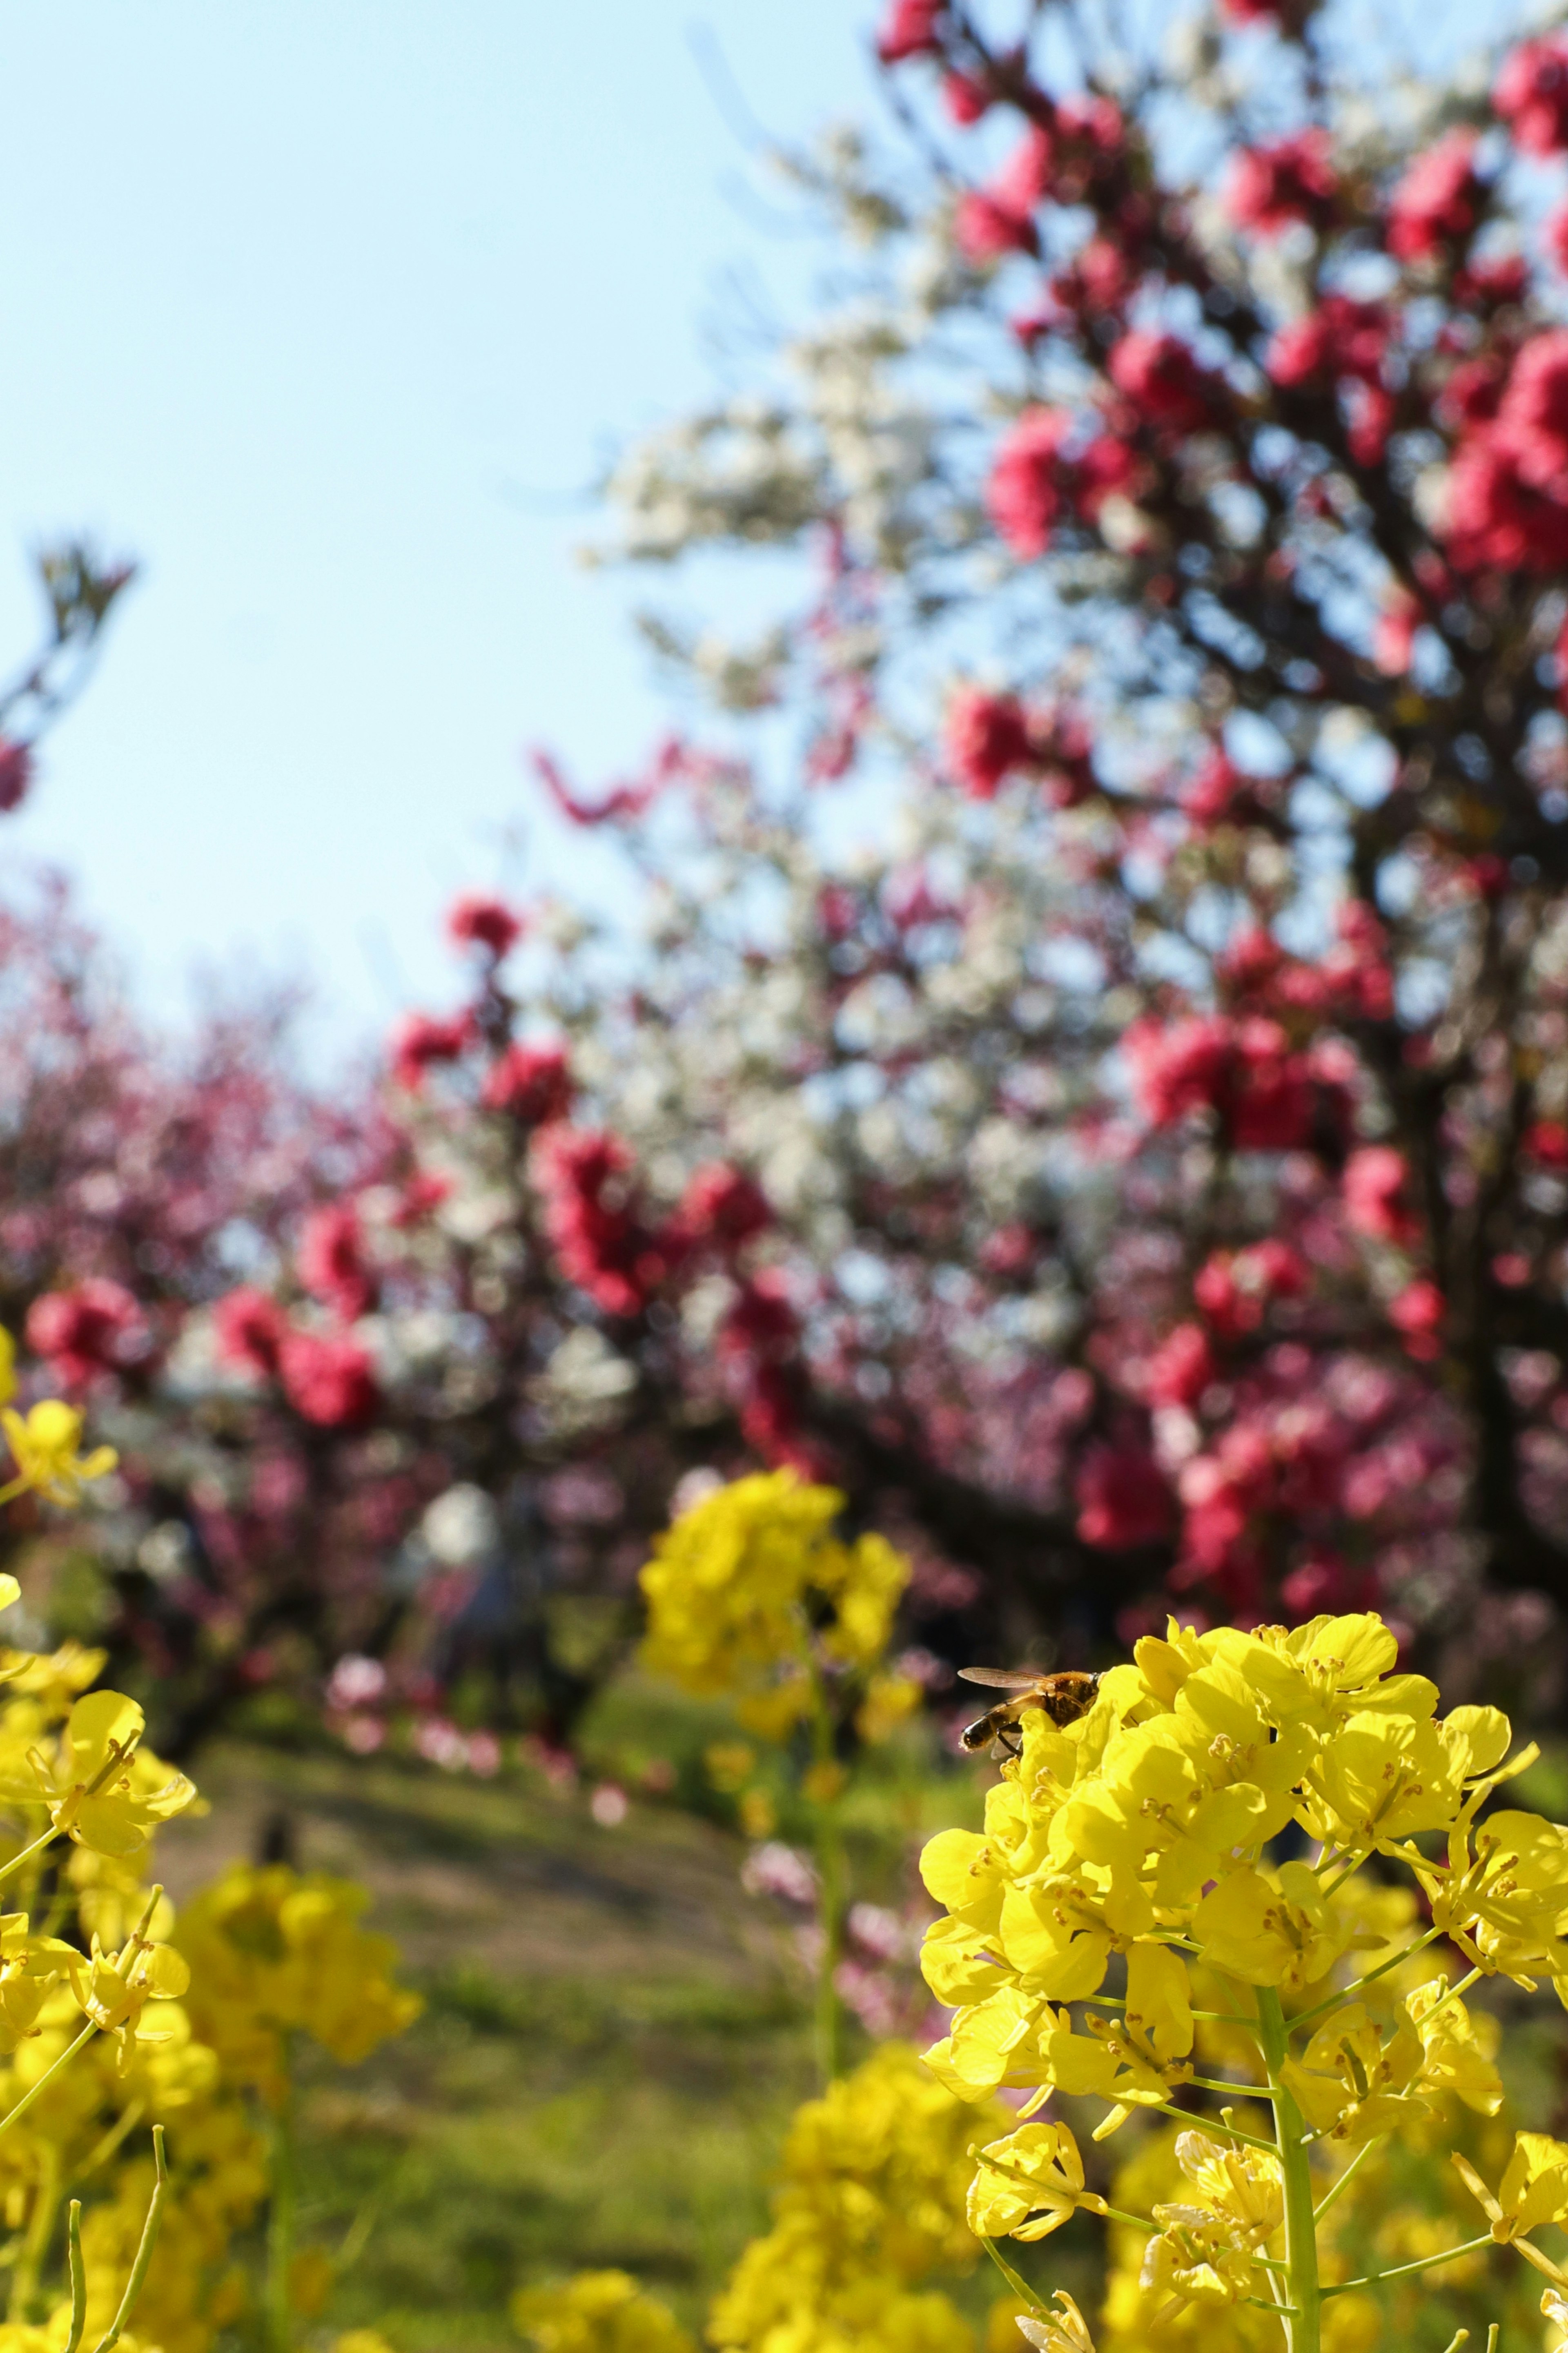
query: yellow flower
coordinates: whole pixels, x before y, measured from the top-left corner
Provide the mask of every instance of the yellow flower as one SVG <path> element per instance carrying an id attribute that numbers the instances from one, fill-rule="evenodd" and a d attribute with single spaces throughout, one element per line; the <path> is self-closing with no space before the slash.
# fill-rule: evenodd
<path id="1" fill-rule="evenodd" d="M 78 1410 L 59 1400 L 47 1399 L 33 1405 L 25 1418 L 8 1406 L 0 1410 L 0 1418 L 16 1465 L 16 1475 L 5 1493 L 16 1493 L 30 1488 L 68 1505 L 78 1501 L 83 1483 L 103 1476 L 115 1468 L 119 1458 L 113 1447 L 100 1446 L 85 1456 L 81 1454 L 82 1417 Z"/>
<path id="2" fill-rule="evenodd" d="M 395 1952 L 389 1940 L 367 1934 L 357 1926 L 367 1891 L 325 1875 L 300 1876 L 285 1866 L 235 1866 L 184 1909 L 177 1929 L 177 1945 L 192 1968 L 191 2018 L 197 2037 L 217 2052 L 227 2073 L 273 2097 L 281 2081 L 281 2037 L 292 2030 L 308 2033 L 344 2063 L 355 2063 L 419 2015 L 420 2000 L 390 1979 Z"/>
<path id="3" fill-rule="evenodd" d="M 762 1841 L 771 1837 L 777 1826 L 777 1810 L 772 1797 L 766 1789 L 757 1787 L 743 1790 L 739 1800 L 739 1811 L 742 1830 L 746 1837 L 752 1841 Z"/>
<path id="4" fill-rule="evenodd" d="M 879 1745 L 889 1738 L 899 1725 L 920 1709 L 922 1698 L 921 1685 L 911 1677 L 890 1674 L 872 1675 L 855 1721 L 858 1736 L 868 1745 Z"/>
<path id="5" fill-rule="evenodd" d="M 815 1673 L 863 1675 L 881 1657 L 909 1574 L 909 1564 L 884 1538 L 870 1533 L 846 1546 L 830 1533 L 846 1500 L 837 1489 L 805 1483 L 786 1471 L 741 1479 L 706 1496 L 659 1538 L 640 1579 L 649 1618 L 644 1663 L 700 1695 L 732 1694 L 747 1729 L 767 1738 L 783 1739 L 814 1706 Z"/>
<path id="6" fill-rule="evenodd" d="M 586 2272 L 560 2285 L 519 2291 L 510 2306 L 515 2327 L 540 2348 L 540 2353 L 696 2353 L 692 2341 L 663 2303 L 647 2295 L 631 2276 L 620 2271 Z"/>
<path id="7" fill-rule="evenodd" d="M 0 1406 L 7 1403 L 16 1392 L 16 1384 L 15 1368 L 16 1352 L 14 1337 L 6 1327 L 0 1325 Z"/>
<path id="8" fill-rule="evenodd" d="M 1034 2122 L 980 2149 L 978 2169 L 970 2189 L 967 2210 L 970 2229 L 982 2237 L 1014 2236 L 1025 2241 L 1038 2241 L 1058 2230 L 1079 2210 L 1103 2214 L 1106 2200 L 1085 2189 L 1083 2160 L 1072 2133 L 1062 2124 Z"/>
<path id="9" fill-rule="evenodd" d="M 89 1956 L 70 1953 L 68 1969 L 74 1996 L 84 2015 L 101 2030 L 118 2037 L 123 2057 L 127 2055 L 127 2037 L 133 2034 L 142 2041 L 156 2041 L 171 2031 L 157 2010 L 149 2013 L 148 2005 L 175 2000 L 190 1987 L 190 1968 L 174 1947 L 153 1943 L 139 1929 L 117 1953 L 103 1953 L 95 1943 Z"/>
<path id="10" fill-rule="evenodd" d="M 1451 2160 L 1489 2219 L 1492 2239 L 1502 2245 L 1517 2242 L 1525 2232 L 1568 2219 L 1568 2146 L 1544 2134 L 1520 2132 L 1495 2198 L 1486 2188 L 1479 2175 L 1462 2155 L 1456 2152 Z"/>
<path id="11" fill-rule="evenodd" d="M 144 1720 L 141 1706 L 121 1694 L 100 1692 L 88 1694 L 74 1704 L 52 1758 L 37 1747 L 28 1753 L 38 1788 L 55 1828 L 102 1855 L 119 1857 L 139 1852 L 158 1823 L 186 1809 L 195 1795 L 194 1786 L 184 1774 L 171 1773 L 140 1746 Z"/>
<path id="12" fill-rule="evenodd" d="M 718 1790 L 724 1793 L 736 1793 L 746 1782 L 756 1762 L 756 1752 L 750 1745 L 742 1742 L 711 1743 L 704 1752 L 704 1767 L 710 1783 Z"/>
<path id="13" fill-rule="evenodd" d="M 1059 2288 L 1054 2293 L 1058 2312 L 1022 2313 L 1017 2316 L 1016 2327 L 1038 2353 L 1094 2353 L 1092 2339 L 1075 2299 L 1065 2290 Z"/>
<path id="14" fill-rule="evenodd" d="M 1211 1966 L 1247 1983 L 1298 1991 L 1325 1977 L 1352 1939 L 1352 1925 L 1337 1915 L 1308 1865 L 1289 1861 L 1274 1875 L 1254 1867 L 1241 1867 L 1222 1881 L 1198 1905 L 1192 1923 L 1193 1933 Z"/>
<path id="15" fill-rule="evenodd" d="M 24 2038 L 35 2033 L 39 2014 L 49 1993 L 60 1981 L 68 1968 L 81 1958 L 74 1947 L 53 1937 L 29 1937 L 26 1914 L 0 1915 L 0 2054 L 10 2054 Z"/>

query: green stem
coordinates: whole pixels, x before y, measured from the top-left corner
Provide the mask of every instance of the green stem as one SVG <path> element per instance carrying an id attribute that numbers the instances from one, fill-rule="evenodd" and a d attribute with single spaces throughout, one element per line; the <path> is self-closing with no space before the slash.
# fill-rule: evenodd
<path id="1" fill-rule="evenodd" d="M 272 2119 L 269 2196 L 266 2252 L 265 2297 L 268 2340 L 273 2353 L 290 2353 L 293 2335 L 289 2284 L 294 2242 L 296 2212 L 295 2102 L 290 2037 L 280 2038 L 281 2092 Z"/>
<path id="2" fill-rule="evenodd" d="M 1378 2273 L 1335 2284 L 1323 2291 L 1325 2296 L 1335 2296 L 1353 2289 L 1376 2287 L 1387 2282 L 1411 2275 L 1496 2244 L 1489 2232 L 1459 2246 Z"/>
<path id="3" fill-rule="evenodd" d="M 1189 2129 L 1220 2134 L 1242 2145 L 1275 2153 L 1276 2142 L 1245 2131 L 1219 2118 L 1179 2108 L 1170 2104 L 1152 2104 L 1152 2112 L 1167 2115 Z"/>
<path id="4" fill-rule="evenodd" d="M 163 2126 L 153 2126 L 155 2163 L 155 2184 L 132 2268 L 120 2306 L 110 2327 L 100 2340 L 93 2353 L 111 2353 L 132 2316 L 140 2295 L 154 2247 L 167 2186 Z M 79 2242 L 77 2250 L 79 2259 Z"/>
<path id="5" fill-rule="evenodd" d="M 74 2040 L 16 2105 L 0 2121 L 0 2134 L 4 2132 L 21 2118 L 54 2079 L 99 2029 L 90 2019 Z"/>
<path id="6" fill-rule="evenodd" d="M 71 2320 L 65 2353 L 79 2353 L 86 2320 L 86 2283 L 80 2239 L 80 2200 L 71 2200 L 68 2214 L 68 2255 L 71 2299 Z"/>
<path id="7" fill-rule="evenodd" d="M 1293 2016 L 1288 2024 L 1293 2034 L 1310 2025 L 1327 2013 L 1353 2000 L 1363 1989 L 1437 1939 L 1446 1931 L 1434 1927 L 1400 1952 L 1309 2010 Z"/>
<path id="8" fill-rule="evenodd" d="M 1380 2136 L 1367 2141 L 1329 2189 L 1316 2209 L 1316 2219 L 1321 2221 L 1348 2187 L 1356 2173 L 1376 2145 Z"/>
<path id="9" fill-rule="evenodd" d="M 838 1801 L 835 1797 L 814 1806 L 814 1843 L 819 1880 L 819 1922 L 822 1942 L 816 2002 L 816 2033 L 819 2075 L 825 2086 L 837 2078 L 842 2067 L 842 2016 L 837 1977 L 842 1956 L 844 1918 L 846 1910 L 845 1862 Z M 813 1696 L 812 1737 L 814 1765 L 830 1771 L 837 1767 L 835 1728 L 821 1678 L 811 1663 Z"/>
<path id="10" fill-rule="evenodd" d="M 1288 2049 L 1287 2025 L 1277 1989 L 1266 1987 L 1258 1989 L 1259 2039 L 1272 2089 L 1276 2126 L 1276 2144 L 1283 2179 L 1286 2250 L 1290 2312 L 1285 2325 L 1289 2353 L 1321 2353 L 1320 2292 L 1311 2177 L 1300 2111 L 1280 2077 Z"/>
<path id="11" fill-rule="evenodd" d="M 59 2149 L 51 2142 L 44 2142 L 40 2152 L 38 2175 L 34 2203 L 12 2282 L 9 2308 L 11 2322 L 27 2322 L 35 2317 L 33 2307 L 37 2292 L 38 2277 L 55 2222 L 60 2193 Z"/>
<path id="12" fill-rule="evenodd" d="M 1020 2276 L 1005 2260 L 993 2239 L 981 2234 L 980 2242 L 1013 2292 L 1026 2302 L 1032 2311 L 1038 2312 L 1041 2308 L 1038 2299 Z"/>

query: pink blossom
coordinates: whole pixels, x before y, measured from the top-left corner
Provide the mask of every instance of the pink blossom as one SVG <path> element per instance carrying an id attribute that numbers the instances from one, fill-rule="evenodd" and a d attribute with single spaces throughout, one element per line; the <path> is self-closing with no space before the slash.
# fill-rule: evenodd
<path id="1" fill-rule="evenodd" d="M 399 1084 L 410 1092 L 418 1092 L 429 1067 L 458 1060 L 473 1043 L 473 1018 L 466 1012 L 446 1019 L 416 1013 L 406 1016 L 395 1031 L 392 1045 L 393 1071 Z"/>
<path id="2" fill-rule="evenodd" d="M 961 127 L 970 127 L 983 118 L 992 103 L 990 92 L 983 83 L 958 70 L 950 70 L 943 78 L 942 88 L 944 106 L 951 119 Z"/>
<path id="3" fill-rule="evenodd" d="M 29 744 L 0 736 L 0 813 L 9 813 L 20 806 L 29 788 L 34 772 L 33 752 Z"/>
<path id="4" fill-rule="evenodd" d="M 1265 353 L 1265 366 L 1272 381 L 1285 388 L 1302 385 L 1322 376 L 1375 379 L 1380 376 L 1390 335 L 1390 318 L 1383 305 L 1332 294 L 1324 297 L 1317 309 L 1279 328 Z"/>
<path id="5" fill-rule="evenodd" d="M 1081 516 L 1092 522 L 1106 496 L 1127 486 L 1136 470 L 1132 453 L 1112 436 L 1100 435 L 1070 457 L 1067 446 L 1075 436 L 1074 419 L 1066 412 L 1038 407 L 1025 411 L 998 447 L 987 484 L 986 498 L 990 514 L 1004 540 L 1020 558 L 1037 558 L 1047 552 L 1059 525 Z"/>
<path id="6" fill-rule="evenodd" d="M 1121 337 L 1111 351 L 1109 371 L 1112 381 L 1137 411 L 1141 421 L 1177 435 L 1195 432 L 1215 422 L 1224 398 L 1224 385 L 1201 367 L 1188 345 L 1175 335 L 1137 329 Z"/>
<path id="7" fill-rule="evenodd" d="M 279 1369 L 285 1396 L 302 1419 L 321 1428 L 344 1429 L 359 1428 L 374 1417 L 380 1401 L 369 1352 L 349 1336 L 294 1330 L 284 1335 L 279 1350 Z"/>
<path id="8" fill-rule="evenodd" d="M 1226 207 L 1237 227 L 1263 237 L 1273 237 L 1298 221 L 1322 225 L 1328 216 L 1337 191 L 1327 133 L 1314 128 L 1253 149 L 1243 149 L 1233 158 L 1225 190 Z"/>
<path id="9" fill-rule="evenodd" d="M 1493 110 L 1508 124 L 1515 144 L 1527 153 L 1544 158 L 1568 150 L 1568 47 L 1560 37 L 1523 41 L 1510 52 L 1499 72 L 1492 92 Z"/>
<path id="10" fill-rule="evenodd" d="M 1018 699 L 1011 694 L 990 694 L 980 689 L 965 688 L 954 693 L 949 707 L 945 736 L 946 757 L 952 771 L 972 798 L 992 799 L 1008 775 L 1030 763 L 1031 750 L 1028 724 Z"/>
<path id="11" fill-rule="evenodd" d="M 304 1222 L 297 1260 L 300 1282 L 311 1294 L 331 1307 L 343 1322 L 352 1322 L 367 1313 L 375 1297 L 375 1282 L 364 1255 L 363 1236 L 356 1208 L 351 1201 L 321 1207 L 311 1212 Z"/>
<path id="12" fill-rule="evenodd" d="M 458 946 L 479 945 L 498 962 L 505 957 L 521 935 L 523 927 L 521 918 L 498 897 L 473 893 L 458 899 L 447 918 L 448 936 Z"/>
<path id="13" fill-rule="evenodd" d="M 284 1312 L 272 1296 L 252 1286 L 241 1286 L 219 1300 L 213 1314 L 219 1354 L 227 1361 L 256 1375 L 268 1378 L 278 1371 L 281 1345 L 289 1328 Z"/>
<path id="14" fill-rule="evenodd" d="M 1387 1311 L 1389 1320 L 1403 1335 L 1407 1353 L 1419 1359 L 1434 1359 L 1442 1352 L 1439 1335 L 1446 1315 L 1446 1306 L 1441 1292 L 1431 1279 L 1421 1276 L 1405 1287 L 1389 1303 Z"/>
<path id="15" fill-rule="evenodd" d="M 1121 1550 L 1157 1542 L 1170 1533 L 1173 1500 L 1153 1457 L 1142 1448 L 1101 1442 L 1089 1447 L 1082 1461 L 1074 1490 L 1079 1511 L 1077 1528 L 1080 1540 L 1100 1549 Z"/>
<path id="16" fill-rule="evenodd" d="M 886 67 L 936 51 L 939 47 L 939 28 L 946 0 L 889 0 L 877 33 L 877 55 Z"/>
<path id="17" fill-rule="evenodd" d="M 1405 1244 L 1414 1239 L 1419 1228 L 1404 1199 L 1409 1172 L 1403 1155 L 1391 1146 L 1374 1145 L 1357 1149 L 1347 1160 L 1342 1180 L 1347 1222 L 1352 1230 L 1377 1240 Z"/>
<path id="18" fill-rule="evenodd" d="M 1200 1324 L 1190 1323 L 1176 1325 L 1143 1367 L 1142 1387 L 1151 1405 L 1194 1407 L 1215 1377 L 1216 1367 L 1207 1335 Z"/>
<path id="19" fill-rule="evenodd" d="M 990 183 L 961 197 L 954 218 L 954 235 L 960 249 L 970 261 L 979 264 L 998 259 L 1011 250 L 1037 252 L 1038 239 L 1032 217 L 1049 187 L 1054 149 L 1047 131 L 1034 125 Z"/>
<path id="20" fill-rule="evenodd" d="M 668 1271 L 668 1262 L 636 1214 L 631 1153 L 620 1139 L 606 1133 L 556 1126 L 544 1130 L 537 1148 L 539 1175 L 545 1205 L 544 1225 L 564 1274 L 608 1314 L 625 1318 L 639 1315 Z"/>
<path id="21" fill-rule="evenodd" d="M 485 1074 L 479 1100 L 488 1110 L 504 1113 L 526 1126 L 539 1126 L 566 1116 L 574 1091 L 565 1050 L 558 1044 L 532 1045 L 513 1042 L 500 1054 Z"/>
<path id="22" fill-rule="evenodd" d="M 121 1284 L 106 1277 L 90 1277 L 68 1291 L 45 1293 L 35 1300 L 27 1312 L 25 1328 L 27 1345 L 47 1362 L 52 1372 L 70 1388 L 82 1388 L 101 1373 L 126 1369 L 146 1352 L 147 1335 L 142 1312 L 132 1294 Z"/>
<path id="23" fill-rule="evenodd" d="M 1474 159 L 1479 137 L 1473 131 L 1458 127 L 1449 132 L 1405 170 L 1388 200 L 1385 235 L 1389 251 L 1402 261 L 1416 261 L 1435 257 L 1467 238 L 1476 225 L 1479 192 Z"/>
<path id="24" fill-rule="evenodd" d="M 700 1168 L 689 1180 L 677 1212 L 677 1224 L 691 1247 L 714 1246 L 732 1253 L 772 1226 L 774 1213 L 763 1192 L 748 1175 L 726 1164 L 715 1162 Z"/>

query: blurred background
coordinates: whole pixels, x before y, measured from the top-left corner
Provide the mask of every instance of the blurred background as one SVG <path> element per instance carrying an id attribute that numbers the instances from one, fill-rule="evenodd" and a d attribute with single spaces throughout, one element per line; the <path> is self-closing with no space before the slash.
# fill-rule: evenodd
<path id="1" fill-rule="evenodd" d="M 1562 1810 L 1568 1572 L 1568 80 L 1547 18 L 1235 0 L 1208 12 L 835 1 L 558 9 L 77 4 L 7 26 L 8 502 L 1 513 L 0 1318 L 17 1338 L 22 1397 L 66 1396 L 120 1459 L 72 1517 L 25 1497 L 5 1535 L 26 1641 L 93 1655 L 212 1801 L 165 1840 L 176 1900 L 243 1857 L 363 1878 L 426 2005 L 374 2059 L 308 2082 L 301 2212 L 338 2251 L 306 2316 L 420 2348 L 516 2345 L 512 2295 L 576 2267 L 632 2272 L 692 2326 L 766 2212 L 784 2123 L 821 2063 L 826 1982 L 851 2054 L 927 2028 L 915 1848 L 931 1828 L 976 1820 L 993 1766 L 961 1668 L 1099 1671 L 1167 1622 L 1289 1625 L 1375 1608 L 1447 1700 L 1500 1704 L 1542 1743 L 1522 1801 Z M 833 1654 L 812 1728 L 731 1675 L 648 1662 L 641 1573 L 664 1536 L 753 1478 L 827 1487 L 834 1541 L 885 1594 L 872 1640 Z"/>

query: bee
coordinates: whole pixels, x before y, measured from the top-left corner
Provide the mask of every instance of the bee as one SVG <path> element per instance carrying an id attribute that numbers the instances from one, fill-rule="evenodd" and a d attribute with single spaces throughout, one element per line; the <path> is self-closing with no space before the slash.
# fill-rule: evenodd
<path id="1" fill-rule="evenodd" d="M 964 1729 L 961 1746 L 970 1754 L 988 1746 L 994 1759 L 1019 1756 L 1023 1746 L 1020 1719 L 1027 1709 L 1039 1708 L 1058 1726 L 1065 1726 L 1085 1715 L 1093 1704 L 1100 1679 L 1098 1673 L 1069 1670 L 1056 1672 L 973 1667 L 957 1671 L 962 1680 L 1013 1693 Z"/>

